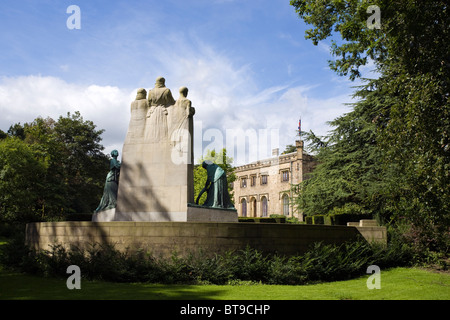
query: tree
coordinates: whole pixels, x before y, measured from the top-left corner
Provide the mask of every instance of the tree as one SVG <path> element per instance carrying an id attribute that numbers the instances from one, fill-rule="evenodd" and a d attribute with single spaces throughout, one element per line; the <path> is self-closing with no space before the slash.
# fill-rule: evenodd
<path id="1" fill-rule="evenodd" d="M 4 139 L 8 136 L 7 133 L 6 133 L 0 129 L 0 140 Z"/>
<path id="2" fill-rule="evenodd" d="M 225 171 L 227 175 L 228 189 L 230 196 L 231 201 L 233 201 L 233 182 L 237 179 L 234 173 L 234 169 L 232 166 L 233 158 L 227 157 L 225 147 L 220 152 L 216 152 L 214 148 L 212 151 L 208 150 L 205 156 L 203 156 L 197 160 L 198 164 L 194 166 L 194 199 L 195 201 L 201 191 L 204 187 L 207 179 L 207 175 L 206 171 L 202 166 L 203 161 L 209 160 L 215 163 L 221 167 Z M 206 193 L 204 193 L 200 199 L 198 204 L 202 204 L 206 199 Z"/>
<path id="3" fill-rule="evenodd" d="M 305 140 L 309 141 L 309 150 L 315 154 L 319 163 L 315 169 L 310 179 L 305 180 L 300 186 L 301 190 L 296 200 L 299 209 L 307 215 L 341 213 L 366 214 L 372 216 L 380 214 L 383 209 L 380 194 L 384 187 L 383 177 L 391 171 L 383 168 L 382 160 L 383 156 L 376 144 L 376 126 L 372 121 L 380 106 L 374 98 L 373 92 L 360 90 L 359 95 L 365 94 L 365 99 L 353 104 L 353 111 L 339 117 L 328 123 L 335 128 L 327 137 L 318 137 L 312 132 L 304 133 Z"/>
<path id="4" fill-rule="evenodd" d="M 294 145 L 287 145 L 285 149 L 282 154 L 285 154 L 295 152 L 297 151 L 297 147 Z"/>
<path id="5" fill-rule="evenodd" d="M 43 188 L 44 178 L 47 167 L 45 162 L 39 159 L 35 151 L 31 148 L 23 141 L 16 137 L 9 137 L 0 141 L 0 220 L 27 221 L 36 219 L 35 215 L 40 195 L 40 190 Z"/>
<path id="6" fill-rule="evenodd" d="M 84 120 L 79 111 L 72 114 L 68 113 L 66 117 L 61 116 L 57 121 L 50 118 L 36 118 L 32 123 L 16 124 L 8 132 L 10 137 L 5 140 L 20 140 L 27 147 L 23 150 L 29 150 L 36 161 L 44 166 L 45 170 L 39 177 L 39 184 L 35 183 L 27 188 L 35 198 L 34 205 L 26 207 L 28 212 L 38 213 L 41 219 L 60 219 L 71 213 L 79 213 L 92 212 L 97 206 L 101 198 L 105 176 L 108 171 L 108 156 L 102 153 L 103 147 L 100 143 L 103 130 L 97 130 L 93 122 Z M 22 169 L 24 175 L 28 172 L 25 165 L 17 169 L 18 175 Z M 16 200 L 22 202 L 22 198 L 17 195 Z M 31 167 L 32 162 L 28 161 Z"/>
<path id="7" fill-rule="evenodd" d="M 13 136 L 19 138 L 23 140 L 25 139 L 25 134 L 24 127 L 19 123 L 18 123 L 11 126 L 10 127 L 7 132 L 9 134 L 7 135 Z"/>
<path id="8" fill-rule="evenodd" d="M 92 121 L 84 120 L 78 111 L 72 115 L 68 113 L 66 118 L 61 116 L 55 124 L 54 129 L 54 138 L 56 143 L 59 147 L 56 153 L 60 160 L 54 163 L 58 169 L 59 174 L 65 177 L 64 185 L 67 196 L 70 211 L 77 212 L 92 212 L 97 206 L 102 194 L 105 176 L 108 170 L 108 157 L 101 151 L 105 148 L 100 144 L 102 134 L 105 130 L 96 130 L 96 126 Z"/>
<path id="9" fill-rule="evenodd" d="M 384 210 L 392 212 L 392 221 L 398 224 L 404 220 L 410 225 L 414 239 L 422 249 L 447 250 L 449 242 L 450 204 L 449 184 L 450 178 L 450 101 L 450 51 L 449 8 L 446 1 L 381 0 L 377 2 L 381 15 L 381 29 L 370 29 L 367 25 L 367 7 L 374 3 L 370 1 L 348 0 L 317 1 L 307 0 L 291 0 L 292 4 L 301 18 L 314 27 L 306 32 L 306 38 L 312 40 L 314 44 L 333 35 L 340 35 L 341 41 L 332 41 L 331 53 L 337 58 L 329 62 L 331 68 L 341 75 L 348 76 L 352 80 L 360 76 L 360 68 L 372 60 L 380 76 L 376 79 L 366 80 L 366 84 L 383 103 L 372 120 L 376 127 L 376 146 L 383 156 L 383 167 L 396 171 L 396 175 L 383 175 L 385 190 L 383 198 Z"/>

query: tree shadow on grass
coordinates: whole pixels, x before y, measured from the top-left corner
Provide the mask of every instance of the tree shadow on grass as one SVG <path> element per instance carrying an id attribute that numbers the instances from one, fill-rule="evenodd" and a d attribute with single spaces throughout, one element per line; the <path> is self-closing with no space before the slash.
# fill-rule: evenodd
<path id="1" fill-rule="evenodd" d="M 202 289 L 202 286 L 190 285 L 170 285 L 138 283 L 118 283 L 95 281 L 90 281 L 81 279 L 81 289 L 68 289 L 66 284 L 67 278 L 48 278 L 24 274 L 5 270 L 0 270 L 0 299 L 3 300 L 198 300 L 219 299 L 224 292 L 220 290 Z"/>

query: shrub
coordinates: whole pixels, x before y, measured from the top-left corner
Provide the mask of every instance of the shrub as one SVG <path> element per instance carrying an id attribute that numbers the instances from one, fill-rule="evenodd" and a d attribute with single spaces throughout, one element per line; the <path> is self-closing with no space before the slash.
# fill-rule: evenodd
<path id="1" fill-rule="evenodd" d="M 306 270 L 303 265 L 301 258 L 297 256 L 289 257 L 274 255 L 271 259 L 270 268 L 268 271 L 269 276 L 267 282 L 267 283 L 271 284 L 286 285 L 298 285 L 307 283 L 308 277 Z"/>
<path id="2" fill-rule="evenodd" d="M 269 217 L 238 217 L 238 221 L 246 223 L 246 222 L 263 223 L 285 223 L 286 221 L 286 217 L 284 216 L 272 215 Z M 273 218 L 272 216 L 276 216 L 274 217 Z"/>
<path id="3" fill-rule="evenodd" d="M 36 252 L 28 249 L 22 241 L 14 241 L 2 246 L 1 259 L 2 264 L 25 272 L 47 276 L 67 278 L 66 270 L 69 265 L 78 265 L 82 271 L 82 277 L 91 280 L 96 279 L 115 282 L 142 282 L 171 284 L 176 283 L 205 283 L 220 284 L 246 282 L 258 282 L 272 284 L 296 285 L 316 282 L 344 280 L 365 274 L 367 266 L 374 264 L 382 268 L 411 265 L 412 255 L 408 245 L 399 241 L 393 241 L 389 246 L 381 246 L 370 244 L 363 240 L 350 242 L 339 245 L 332 244 L 316 243 L 304 254 L 290 257 L 279 255 L 267 255 L 250 247 L 236 251 L 232 251 L 219 255 L 208 255 L 201 251 L 190 253 L 184 258 L 175 251 L 169 259 L 157 258 L 141 250 L 130 252 L 120 252 L 110 245 L 93 245 L 86 249 L 74 248 L 68 250 L 60 245 L 55 245 L 48 251 Z"/>
<path id="4" fill-rule="evenodd" d="M 324 224 L 324 216 L 322 215 L 315 215 L 311 217 L 313 218 L 313 224 Z"/>
<path id="5" fill-rule="evenodd" d="M 344 213 L 340 214 L 332 214 L 328 215 L 331 224 L 334 225 L 347 225 L 347 222 L 358 222 L 362 219 L 370 219 L 371 217 L 370 215 L 364 214 Z"/>

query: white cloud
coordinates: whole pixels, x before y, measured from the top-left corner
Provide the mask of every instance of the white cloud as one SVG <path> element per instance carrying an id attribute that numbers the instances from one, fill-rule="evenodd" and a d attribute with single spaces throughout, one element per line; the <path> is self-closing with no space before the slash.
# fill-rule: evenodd
<path id="1" fill-rule="evenodd" d="M 287 144 L 295 144 L 299 116 L 302 116 L 302 130 L 307 131 L 311 130 L 320 135 L 324 135 L 330 129 L 326 122 L 332 120 L 349 109 L 342 104 L 350 101 L 349 96 L 342 94 L 332 98 L 313 97 L 311 90 L 314 86 L 283 84 L 267 88 L 259 88 L 254 80 L 251 65 L 238 65 L 225 53 L 218 52 L 208 45 L 196 40 L 187 41 L 181 36 L 171 35 L 165 43 L 159 47 L 158 54 L 153 57 L 158 67 L 146 89 L 153 87 L 156 76 L 165 76 L 167 87 L 171 89 L 175 99 L 179 97 L 178 88 L 186 85 L 189 89 L 189 98 L 196 109 L 194 130 L 196 135 L 194 156 L 197 160 L 210 144 L 202 135 L 212 133 L 221 135 L 222 146 L 227 147 L 226 132 L 239 134 L 241 138 L 236 140 L 236 154 L 228 154 L 234 157 L 237 165 L 271 156 L 271 148 L 279 148 L 282 152 Z M 105 129 L 103 144 L 106 152 L 116 149 L 121 151 L 129 120 L 129 107 L 136 94 L 136 89 L 126 89 L 113 86 L 83 85 L 70 83 L 56 77 L 30 76 L 6 78 L 0 79 L 0 111 L 3 115 L 0 121 L 0 129 L 7 130 L 11 124 L 18 122 L 30 122 L 38 116 L 56 118 L 69 112 L 80 111 L 84 118 L 93 121 L 98 128 Z M 252 138 L 251 133 L 257 134 L 258 148 L 251 148 L 248 144 Z M 273 139 L 269 138 L 272 131 L 275 135 Z M 247 143 L 244 135 L 248 132 Z"/>
<path id="2" fill-rule="evenodd" d="M 302 47 L 301 42 L 293 38 L 291 34 L 281 33 L 278 35 L 278 39 L 279 38 L 286 41 L 291 45 L 295 47 Z"/>
<path id="3" fill-rule="evenodd" d="M 135 91 L 126 90 L 115 87 L 107 86 L 88 85 L 84 86 L 68 83 L 58 78 L 37 76 L 32 75 L 9 78 L 5 77 L 0 80 L 0 112 L 2 116 L 0 122 L 0 128 L 5 131 L 14 123 L 21 123 L 30 122 L 39 117 L 50 117 L 56 120 L 60 116 L 64 116 L 69 112 L 79 111 L 85 120 L 92 120 L 98 129 L 105 129 L 103 144 L 105 148 L 105 152 L 109 152 L 114 148 L 121 150 L 121 142 L 125 136 L 129 119 L 129 109 L 130 101 L 134 99 Z"/>

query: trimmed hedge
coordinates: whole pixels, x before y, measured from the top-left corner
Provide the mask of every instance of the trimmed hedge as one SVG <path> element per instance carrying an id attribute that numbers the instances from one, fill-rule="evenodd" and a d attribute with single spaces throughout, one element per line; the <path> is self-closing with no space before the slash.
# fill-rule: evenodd
<path id="1" fill-rule="evenodd" d="M 252 223 L 286 223 L 286 217 L 268 218 L 270 217 L 238 217 L 238 222 L 242 222 L 247 223 L 251 222 Z"/>
<path id="2" fill-rule="evenodd" d="M 371 215 L 365 214 L 331 214 L 333 215 L 329 215 L 330 223 L 330 224 L 335 225 L 347 225 L 347 222 L 358 222 L 362 219 L 371 219 L 372 217 Z"/>
<path id="3" fill-rule="evenodd" d="M 312 216 L 306 216 L 305 219 L 306 224 L 316 224 L 323 225 L 321 224 L 332 225 L 347 225 L 347 222 L 358 222 L 362 219 L 372 219 L 372 215 L 362 214 L 339 214 L 321 215 L 317 214 Z"/>
<path id="4" fill-rule="evenodd" d="M 325 215 L 315 215 L 311 218 L 313 218 L 313 224 L 318 224 L 323 225 L 325 221 L 324 216 Z"/>

